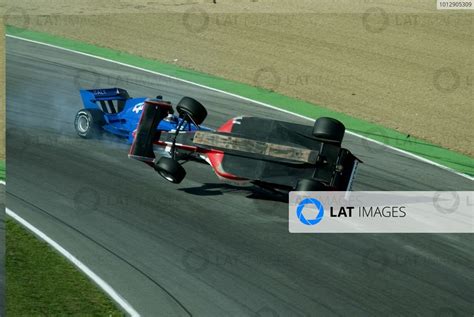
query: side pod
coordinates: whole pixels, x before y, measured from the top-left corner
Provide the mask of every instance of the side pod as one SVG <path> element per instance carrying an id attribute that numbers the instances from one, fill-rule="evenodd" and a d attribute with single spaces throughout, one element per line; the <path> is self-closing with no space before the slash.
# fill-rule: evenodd
<path id="1" fill-rule="evenodd" d="M 136 131 L 135 137 L 128 156 L 130 158 L 149 163 L 154 162 L 155 156 L 153 149 L 153 142 L 158 139 L 159 139 L 161 132 L 157 130 L 158 124 L 166 117 L 171 106 L 165 103 L 154 101 L 145 101 L 142 114 Z"/>

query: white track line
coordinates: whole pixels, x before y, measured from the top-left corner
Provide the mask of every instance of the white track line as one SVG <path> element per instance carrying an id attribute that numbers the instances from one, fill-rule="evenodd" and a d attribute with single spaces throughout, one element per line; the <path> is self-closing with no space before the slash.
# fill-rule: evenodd
<path id="1" fill-rule="evenodd" d="M 92 280 L 126 312 L 133 317 L 139 317 L 140 315 L 134 308 L 105 281 L 96 274 L 88 267 L 69 252 L 51 238 L 10 209 L 6 207 L 6 214 L 14 219 L 47 243 L 72 263 Z M 0 181 L 0 184 L 6 185 L 5 181 Z"/>
<path id="2" fill-rule="evenodd" d="M 5 36 L 12 38 L 50 47 L 94 58 L 116 64 L 149 73 L 190 84 L 199 87 L 224 94 L 253 103 L 302 118 L 314 122 L 314 119 L 286 110 L 261 102 L 255 100 L 231 93 L 218 89 L 196 83 L 176 77 L 153 71 L 139 67 L 116 61 L 98 56 L 69 49 L 54 45 L 7 34 Z M 379 141 L 374 140 L 354 132 L 350 131 L 346 131 L 347 133 L 376 144 L 387 147 L 392 150 L 421 161 L 448 171 L 460 176 L 464 177 L 470 180 L 474 180 L 474 177 L 459 172 L 451 168 L 417 155 L 404 150 L 402 150 Z"/>

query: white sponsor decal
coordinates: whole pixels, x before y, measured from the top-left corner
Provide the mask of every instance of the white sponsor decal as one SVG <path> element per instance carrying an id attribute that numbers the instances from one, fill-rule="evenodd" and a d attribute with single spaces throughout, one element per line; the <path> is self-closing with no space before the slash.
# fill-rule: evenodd
<path id="1" fill-rule="evenodd" d="M 140 104 L 136 104 L 133 108 L 132 111 L 138 114 L 138 113 L 142 111 L 144 106 L 144 103 L 138 103 Z"/>
<path id="2" fill-rule="evenodd" d="M 474 232 L 474 191 L 402 192 L 358 192 L 354 191 L 349 195 L 345 192 L 291 192 L 289 203 L 289 231 L 293 233 L 470 233 Z"/>

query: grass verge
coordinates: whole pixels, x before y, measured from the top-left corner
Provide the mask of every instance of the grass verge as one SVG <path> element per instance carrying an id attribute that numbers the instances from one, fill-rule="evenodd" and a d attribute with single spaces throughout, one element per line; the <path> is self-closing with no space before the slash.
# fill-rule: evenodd
<path id="1" fill-rule="evenodd" d="M 0 180 L 5 180 L 6 178 L 6 167 L 5 162 L 4 160 L 0 160 Z"/>
<path id="2" fill-rule="evenodd" d="M 107 296 L 98 289 L 86 276 L 82 274 L 70 263 L 64 258 L 55 252 L 45 243 L 39 240 L 13 220 L 6 220 L 6 272 L 7 276 L 6 291 L 6 315 L 11 316 L 67 316 L 71 315 L 92 316 L 120 316 L 124 315 Z"/>

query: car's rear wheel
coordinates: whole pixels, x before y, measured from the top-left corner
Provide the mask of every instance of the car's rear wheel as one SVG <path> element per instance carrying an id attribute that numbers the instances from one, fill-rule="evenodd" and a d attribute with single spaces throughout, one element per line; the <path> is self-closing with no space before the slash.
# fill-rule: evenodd
<path id="1" fill-rule="evenodd" d="M 313 136 L 319 140 L 326 142 L 336 143 L 337 144 L 341 144 L 344 136 L 345 131 L 345 127 L 343 123 L 335 119 L 326 117 L 322 117 L 317 119 L 314 125 L 313 130 Z"/>
<path id="2" fill-rule="evenodd" d="M 179 184 L 183 180 L 186 175 L 186 172 L 182 165 L 172 158 L 163 157 L 155 164 L 154 168 L 160 175 L 168 181 L 172 183 Z"/>
<path id="3" fill-rule="evenodd" d="M 81 109 L 76 115 L 74 124 L 76 132 L 80 137 L 88 139 L 93 138 L 98 136 L 103 132 L 102 127 L 104 124 L 104 116 L 103 112 L 97 109 Z"/>
<path id="4" fill-rule="evenodd" d="M 295 188 L 295 191 L 327 191 L 328 187 L 323 183 L 319 181 L 312 179 L 300 179 L 297 184 Z"/>
<path id="5" fill-rule="evenodd" d="M 207 116 L 207 111 L 205 107 L 201 103 L 194 99 L 189 97 L 183 97 L 178 104 L 176 108 L 179 114 L 183 116 L 186 114 L 191 117 L 194 121 L 198 125 L 202 124 Z"/>

